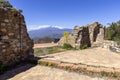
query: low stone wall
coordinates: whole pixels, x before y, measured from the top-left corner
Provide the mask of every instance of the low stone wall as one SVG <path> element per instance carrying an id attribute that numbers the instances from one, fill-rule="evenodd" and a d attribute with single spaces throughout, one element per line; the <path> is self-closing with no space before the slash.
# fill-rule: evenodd
<path id="1" fill-rule="evenodd" d="M 21 10 L 17 10 L 13 8 L 7 7 L 5 8 L 1 7 L 0 10 L 0 63 L 4 65 L 8 65 L 7 66 L 15 64 L 17 62 L 19 62 L 27 59 L 33 56 L 33 51 L 32 46 L 33 48 L 33 42 L 30 38 L 27 32 L 26 25 L 24 20 L 24 16 L 21 14 Z"/>
<path id="2" fill-rule="evenodd" d="M 104 40 L 104 41 L 101 46 L 101 47 L 111 50 L 113 52 L 120 53 L 120 45 L 117 44 L 117 42 L 108 40 Z"/>

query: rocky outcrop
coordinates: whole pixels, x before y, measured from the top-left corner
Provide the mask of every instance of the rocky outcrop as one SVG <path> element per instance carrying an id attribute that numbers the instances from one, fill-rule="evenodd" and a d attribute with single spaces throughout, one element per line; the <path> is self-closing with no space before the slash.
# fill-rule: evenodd
<path id="1" fill-rule="evenodd" d="M 24 16 L 21 14 L 21 10 L 17 10 L 13 8 L 9 7 L 0 7 L 0 63 L 5 64 L 3 65 L 9 66 L 21 61 L 27 60 L 28 58 L 33 57 L 33 51 L 32 46 L 33 48 L 33 42 L 30 38 L 27 32 L 26 25 L 24 20 Z"/>
<path id="2" fill-rule="evenodd" d="M 104 30 L 105 30 L 103 25 L 102 25 L 97 22 L 95 22 L 89 25 L 78 27 L 80 26 L 75 26 L 74 29 L 73 33 L 70 35 L 69 36 L 66 41 L 63 36 L 59 42 L 59 45 L 63 45 L 64 43 L 68 43 L 72 45 L 74 47 L 80 48 L 81 47 L 85 46 L 89 47 L 94 46 L 97 44 L 98 44 L 104 40 Z"/>

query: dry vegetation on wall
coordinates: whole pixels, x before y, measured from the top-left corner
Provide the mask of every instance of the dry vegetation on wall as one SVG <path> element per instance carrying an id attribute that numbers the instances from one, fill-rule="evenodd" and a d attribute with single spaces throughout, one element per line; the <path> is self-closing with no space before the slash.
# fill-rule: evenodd
<path id="1" fill-rule="evenodd" d="M 0 0 L 0 7 L 12 7 L 12 5 L 7 1 L 9 0 Z"/>

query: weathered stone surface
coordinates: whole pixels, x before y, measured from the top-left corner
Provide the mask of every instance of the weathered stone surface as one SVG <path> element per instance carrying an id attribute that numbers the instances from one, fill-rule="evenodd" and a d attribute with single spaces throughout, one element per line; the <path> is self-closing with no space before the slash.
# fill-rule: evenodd
<path id="1" fill-rule="evenodd" d="M 104 41 L 104 26 L 98 23 L 99 22 L 95 22 L 89 25 L 78 27 L 80 26 L 75 26 L 72 34 L 70 35 L 69 36 L 67 41 L 68 42 L 64 41 L 64 37 L 63 36 L 59 42 L 59 45 L 63 45 L 64 43 L 68 43 L 72 45 L 74 47 L 79 48 L 85 45 L 89 47 L 94 46 L 94 43 L 98 43 L 97 44 L 103 41 Z"/>
<path id="2" fill-rule="evenodd" d="M 12 7 L 12 5 L 7 1 L 9 0 L 0 0 L 0 7 Z"/>
<path id="3" fill-rule="evenodd" d="M 19 61 L 30 59 L 28 58 L 33 57 L 33 51 L 32 46 L 33 48 L 33 42 L 30 38 L 27 32 L 26 26 L 25 24 L 24 17 L 21 13 L 20 11 L 10 7 L 0 7 L 0 62 L 1 62 L 6 65 L 9 66 L 16 63 L 17 62 L 21 62 Z"/>

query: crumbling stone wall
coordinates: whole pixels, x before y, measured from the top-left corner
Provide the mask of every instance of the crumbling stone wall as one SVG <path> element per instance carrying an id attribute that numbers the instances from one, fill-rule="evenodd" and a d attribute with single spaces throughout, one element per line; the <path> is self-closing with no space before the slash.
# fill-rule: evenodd
<path id="1" fill-rule="evenodd" d="M 8 0 L 0 0 L 0 7 L 11 7 L 12 9 L 12 6 L 9 2 Z"/>
<path id="2" fill-rule="evenodd" d="M 26 25 L 24 20 L 24 16 L 22 15 L 20 10 L 16 10 L 16 9 L 9 7 L 5 7 L 7 8 L 0 7 L 0 62 L 2 62 L 4 64 L 8 66 L 11 65 L 15 64 L 17 62 L 23 61 L 28 59 L 29 58 L 33 56 L 33 42 L 30 38 L 27 32 Z"/>
<path id="3" fill-rule="evenodd" d="M 64 40 L 64 37 L 61 38 L 59 42 L 59 46 L 60 44 L 61 46 L 65 43 L 69 43 L 70 44 L 74 47 L 75 47 L 79 48 L 84 46 L 85 45 L 89 47 L 94 46 L 97 44 L 102 43 L 100 42 L 104 41 L 104 31 L 105 33 L 104 29 L 105 30 L 103 25 L 99 24 L 98 22 L 94 22 L 94 23 L 84 26 L 79 27 L 81 26 L 75 26 L 72 34 L 68 36 L 70 37 L 66 38 L 68 39 L 67 42 Z"/>

